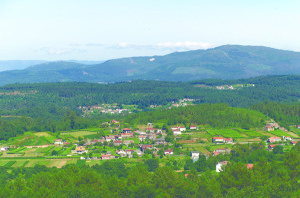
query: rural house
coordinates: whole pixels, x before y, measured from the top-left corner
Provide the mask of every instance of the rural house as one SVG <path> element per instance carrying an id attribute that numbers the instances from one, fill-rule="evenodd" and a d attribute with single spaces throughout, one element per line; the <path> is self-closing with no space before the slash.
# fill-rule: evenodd
<path id="1" fill-rule="evenodd" d="M 171 149 L 167 149 L 169 150 L 164 150 L 164 155 L 173 155 L 173 150 Z"/>
<path id="2" fill-rule="evenodd" d="M 216 172 L 221 172 L 222 170 L 223 172 L 222 167 L 227 165 L 228 163 L 228 161 L 221 161 L 223 162 L 219 162 L 216 166 Z"/>
<path id="3" fill-rule="evenodd" d="M 279 137 L 271 137 L 269 138 L 268 138 L 267 142 L 271 143 L 276 142 L 282 141 L 281 140 L 281 138 Z"/>

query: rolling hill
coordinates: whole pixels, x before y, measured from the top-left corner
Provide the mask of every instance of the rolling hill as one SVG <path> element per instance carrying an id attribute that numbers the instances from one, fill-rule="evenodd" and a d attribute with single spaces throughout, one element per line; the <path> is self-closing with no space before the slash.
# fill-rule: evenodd
<path id="1" fill-rule="evenodd" d="M 74 81 L 83 82 L 110 82 L 125 81 L 135 79 L 164 80 L 171 81 L 186 81 L 211 78 L 228 79 L 235 79 L 267 75 L 300 74 L 300 52 L 295 52 L 275 49 L 266 47 L 254 46 L 227 45 L 205 50 L 196 50 L 184 52 L 177 52 L 162 56 L 134 57 L 124 58 L 109 60 L 100 64 L 89 65 L 80 63 L 59 61 L 60 62 L 45 63 L 32 66 L 24 70 L 0 72 L 0 85 L 11 83 L 58 82 Z"/>

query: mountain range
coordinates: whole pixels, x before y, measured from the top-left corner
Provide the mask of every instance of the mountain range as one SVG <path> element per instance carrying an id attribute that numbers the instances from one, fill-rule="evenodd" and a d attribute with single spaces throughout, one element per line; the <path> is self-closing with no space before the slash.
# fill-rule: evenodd
<path id="1" fill-rule="evenodd" d="M 224 45 L 219 47 L 205 50 L 196 50 L 184 52 L 177 52 L 162 56 L 132 57 L 109 60 L 102 63 L 92 64 L 93 62 L 88 63 L 75 61 L 41 62 L 30 66 L 22 70 L 13 70 L 0 72 L 0 85 L 15 83 L 57 82 L 75 81 L 82 82 L 111 82 L 126 81 L 134 79 L 160 80 L 171 81 L 186 81 L 211 78 L 230 79 L 246 78 L 265 75 L 300 74 L 300 53 L 291 51 L 282 50 L 259 46 Z"/>

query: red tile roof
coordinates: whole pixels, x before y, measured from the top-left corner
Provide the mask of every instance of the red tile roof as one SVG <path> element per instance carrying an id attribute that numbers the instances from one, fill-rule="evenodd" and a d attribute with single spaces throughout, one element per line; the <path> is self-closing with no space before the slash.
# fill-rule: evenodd
<path id="1" fill-rule="evenodd" d="M 213 139 L 225 139 L 222 137 L 213 137 Z"/>
<path id="2" fill-rule="evenodd" d="M 247 169 L 252 169 L 253 168 L 253 164 L 247 164 L 246 167 L 247 165 Z"/>

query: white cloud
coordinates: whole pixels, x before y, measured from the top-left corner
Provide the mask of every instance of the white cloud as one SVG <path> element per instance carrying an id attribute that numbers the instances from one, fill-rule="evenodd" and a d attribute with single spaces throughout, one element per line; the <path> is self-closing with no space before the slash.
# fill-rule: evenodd
<path id="1" fill-rule="evenodd" d="M 189 50 L 202 49 L 206 49 L 211 48 L 217 46 L 215 45 L 210 43 L 194 42 L 187 41 L 183 42 L 177 42 L 173 43 L 169 42 L 164 43 L 160 43 L 152 45 L 140 44 L 131 44 L 123 42 L 109 48 L 122 49 L 126 49 L 130 48 L 139 49 L 149 49 L 168 50 Z"/>
<path id="2" fill-rule="evenodd" d="M 61 55 L 70 53 L 75 52 L 86 52 L 86 50 L 75 49 L 71 48 L 55 48 L 43 47 L 45 48 L 41 48 L 40 51 L 43 51 L 49 54 L 50 55 Z"/>

